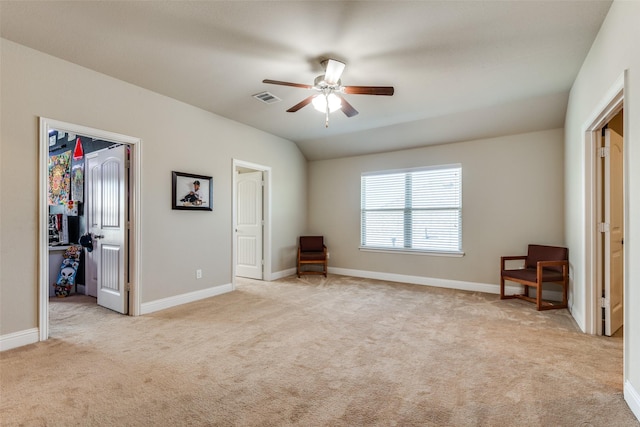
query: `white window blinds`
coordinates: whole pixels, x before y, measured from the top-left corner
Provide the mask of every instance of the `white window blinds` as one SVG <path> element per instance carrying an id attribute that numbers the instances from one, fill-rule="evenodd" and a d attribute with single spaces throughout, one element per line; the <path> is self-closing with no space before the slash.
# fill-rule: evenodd
<path id="1" fill-rule="evenodd" d="M 443 166 L 399 171 L 387 171 L 367 173 L 361 176 L 361 247 L 373 249 L 396 250 L 410 250 L 432 252 L 461 252 L 461 210 L 462 206 L 461 187 L 461 165 Z"/>

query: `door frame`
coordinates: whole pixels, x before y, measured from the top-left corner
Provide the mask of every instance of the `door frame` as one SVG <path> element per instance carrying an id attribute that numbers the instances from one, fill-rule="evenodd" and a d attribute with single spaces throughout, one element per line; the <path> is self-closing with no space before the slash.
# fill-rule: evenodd
<path id="1" fill-rule="evenodd" d="M 597 152 L 600 142 L 602 128 L 623 108 L 627 72 L 626 69 L 609 90 L 587 122 L 584 129 L 585 143 L 585 255 L 585 332 L 590 334 L 601 335 L 602 314 L 600 304 L 603 284 L 602 279 L 602 256 L 600 244 L 601 237 L 597 227 L 598 219 L 597 201 L 598 197 L 598 159 Z M 624 163 L 623 194 L 624 200 L 628 200 L 628 147 L 626 144 L 623 148 Z M 626 250 L 624 256 L 624 294 L 628 294 L 626 289 L 628 285 L 628 255 Z M 623 324 L 628 324 L 628 314 L 627 298 L 624 302 L 624 319 Z M 627 108 L 625 109 L 623 118 L 625 133 L 628 128 Z M 624 211 L 625 225 L 628 217 L 628 204 L 625 203 Z M 626 235 L 628 231 L 625 226 L 625 240 L 628 240 Z M 624 334 L 624 342 L 628 335 Z"/>
<path id="2" fill-rule="evenodd" d="M 263 230 L 263 260 L 264 264 L 263 275 L 263 280 L 267 281 L 271 280 L 271 167 L 241 160 L 233 158 L 232 162 L 232 246 L 231 250 L 232 256 L 232 289 L 236 290 L 236 269 L 237 257 L 236 253 L 237 223 L 237 172 L 239 168 L 246 168 L 262 172 L 264 181 L 263 192 L 263 219 L 264 223 Z"/>
<path id="3" fill-rule="evenodd" d="M 141 188 L 141 139 L 134 137 L 42 117 L 39 117 L 40 132 L 39 143 L 39 211 L 38 215 L 39 223 L 39 271 L 38 275 L 39 291 L 39 341 L 48 340 L 49 334 L 49 285 L 49 260 L 47 223 L 48 211 L 48 191 L 49 129 L 63 130 L 67 132 L 128 145 L 131 149 L 130 164 L 130 211 L 129 264 L 130 278 L 129 311 L 130 315 L 135 316 L 140 315 L 140 297 L 139 262 L 141 258 L 140 254 L 141 210 L 140 202 Z"/>

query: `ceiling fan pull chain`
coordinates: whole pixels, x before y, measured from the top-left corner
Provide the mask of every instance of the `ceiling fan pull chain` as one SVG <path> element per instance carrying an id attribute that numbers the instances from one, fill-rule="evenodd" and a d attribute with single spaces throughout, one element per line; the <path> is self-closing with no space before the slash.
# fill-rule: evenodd
<path id="1" fill-rule="evenodd" d="M 328 128 L 329 124 L 329 115 L 330 111 L 328 99 L 328 95 L 326 94 L 325 93 L 326 107 L 325 126 L 325 128 Z"/>
<path id="2" fill-rule="evenodd" d="M 324 98 L 326 107 L 324 121 L 324 127 L 327 128 L 329 127 L 329 112 L 330 114 L 329 107 L 329 95 L 326 91 L 324 94 Z M 331 93 L 331 91 L 328 92 Z"/>

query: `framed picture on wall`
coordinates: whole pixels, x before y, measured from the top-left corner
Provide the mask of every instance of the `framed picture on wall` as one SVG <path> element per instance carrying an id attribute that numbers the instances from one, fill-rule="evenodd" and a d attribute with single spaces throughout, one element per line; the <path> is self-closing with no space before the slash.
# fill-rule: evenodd
<path id="1" fill-rule="evenodd" d="M 208 176 L 185 173 L 172 171 L 172 209 L 177 210 L 200 210 L 213 211 L 213 186 L 212 177 Z"/>

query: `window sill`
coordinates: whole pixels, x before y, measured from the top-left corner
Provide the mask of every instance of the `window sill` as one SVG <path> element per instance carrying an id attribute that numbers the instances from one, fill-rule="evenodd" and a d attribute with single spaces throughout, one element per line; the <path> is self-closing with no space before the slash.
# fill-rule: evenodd
<path id="1" fill-rule="evenodd" d="M 421 255 L 432 256 L 455 257 L 462 257 L 466 254 L 462 251 L 432 251 L 422 250 L 400 249 L 378 248 L 363 247 L 359 247 L 359 251 L 398 254 Z"/>

